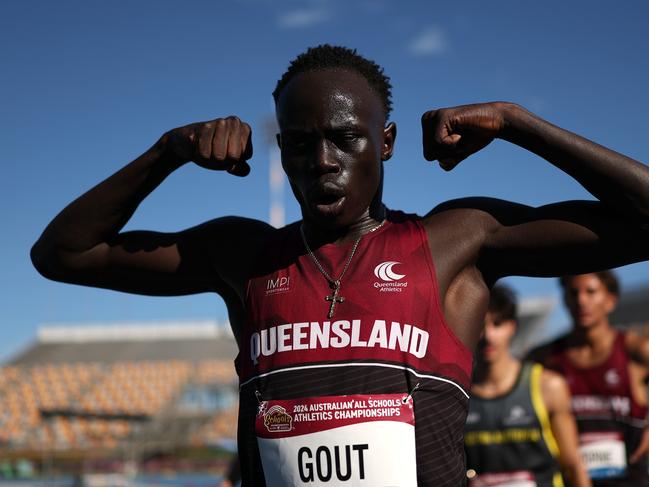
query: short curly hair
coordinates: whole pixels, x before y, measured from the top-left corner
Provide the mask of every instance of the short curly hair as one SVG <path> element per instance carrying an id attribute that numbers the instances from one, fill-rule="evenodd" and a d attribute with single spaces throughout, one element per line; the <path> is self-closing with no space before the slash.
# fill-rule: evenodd
<path id="1" fill-rule="evenodd" d="M 619 297 L 621 293 L 621 286 L 619 281 L 615 273 L 611 270 L 602 270 L 604 271 L 592 272 L 602 283 L 610 294 Z M 559 277 L 559 283 L 564 291 L 567 285 L 568 285 L 569 279 L 576 276 L 570 275 Z"/>
<path id="2" fill-rule="evenodd" d="M 356 72 L 365 78 L 371 88 L 381 99 L 387 120 L 392 108 L 391 89 L 390 78 L 384 74 L 384 69 L 376 63 L 358 54 L 356 50 L 340 46 L 334 46 L 327 44 L 323 44 L 311 48 L 299 55 L 290 63 L 289 67 L 279 80 L 272 94 L 276 104 L 282 89 L 297 75 L 305 72 L 326 69 L 347 69 Z"/>

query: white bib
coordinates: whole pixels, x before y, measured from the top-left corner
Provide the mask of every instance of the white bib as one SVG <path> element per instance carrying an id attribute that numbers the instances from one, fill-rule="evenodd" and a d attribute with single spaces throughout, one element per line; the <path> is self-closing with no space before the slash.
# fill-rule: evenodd
<path id="1" fill-rule="evenodd" d="M 381 394 L 376 395 L 352 395 L 264 401 L 260 405 L 255 427 L 267 487 L 316 486 L 417 487 L 413 399 L 405 394 Z"/>
<path id="2" fill-rule="evenodd" d="M 593 479 L 607 478 L 625 476 L 627 466 L 626 459 L 626 448 L 621 434 L 617 432 L 588 432 L 579 435 L 580 451 L 589 475 Z"/>

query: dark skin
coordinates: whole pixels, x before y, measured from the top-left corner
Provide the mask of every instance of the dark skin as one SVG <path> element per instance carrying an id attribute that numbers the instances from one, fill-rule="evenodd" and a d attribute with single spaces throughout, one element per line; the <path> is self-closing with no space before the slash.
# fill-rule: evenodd
<path id="1" fill-rule="evenodd" d="M 565 202 L 536 208 L 488 198 L 470 198 L 443 203 L 423 218 L 436 270 L 446 321 L 463 343 L 473 349 L 480 336 L 491 284 L 506 275 L 549 276 L 580 273 L 649 259 L 649 167 L 548 123 L 516 105 L 498 102 L 427 111 L 422 118 L 424 157 L 448 170 L 499 137 L 535 153 L 575 178 L 601 201 L 597 202 Z M 173 171 L 191 161 L 202 167 L 244 177 L 251 170 L 247 163 L 252 155 L 249 126 L 234 116 L 180 127 L 167 132 L 144 154 L 70 204 L 50 224 L 31 250 L 34 264 L 45 277 L 61 281 L 149 295 L 179 295 L 214 291 L 225 299 L 235 335 L 239 336 L 244 308 L 244 290 L 253 258 L 275 229 L 260 221 L 234 217 L 220 218 L 178 233 L 120 232 L 141 201 Z M 378 225 L 386 213 L 381 202 L 383 162 L 392 157 L 397 126 L 386 122 L 382 102 L 363 77 L 351 71 L 326 70 L 297 75 L 283 90 L 276 106 L 283 166 L 302 211 L 307 239 L 315 250 L 324 243 L 347 243 Z"/>

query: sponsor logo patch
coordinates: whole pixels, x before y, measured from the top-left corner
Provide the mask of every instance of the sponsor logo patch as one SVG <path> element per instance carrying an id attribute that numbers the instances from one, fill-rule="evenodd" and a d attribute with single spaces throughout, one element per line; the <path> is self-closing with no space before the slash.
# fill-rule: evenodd
<path id="1" fill-rule="evenodd" d="M 291 291 L 291 278 L 286 276 L 274 276 L 267 280 L 266 284 L 265 291 L 266 296 L 277 294 L 284 293 Z"/>

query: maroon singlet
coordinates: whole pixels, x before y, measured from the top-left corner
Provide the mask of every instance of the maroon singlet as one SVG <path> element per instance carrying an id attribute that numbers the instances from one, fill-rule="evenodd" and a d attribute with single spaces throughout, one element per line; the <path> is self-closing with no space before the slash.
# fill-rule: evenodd
<path id="1" fill-rule="evenodd" d="M 425 231 L 419 217 L 390 211 L 387 222 L 377 231 L 364 235 L 342 281 L 340 294 L 346 300 L 336 305 L 334 318 L 327 319 L 330 303 L 324 299 L 332 294 L 327 282 L 304 248 L 297 223 L 281 229 L 258 261 L 254 275 L 247 283 L 245 325 L 236 364 L 240 380 L 239 449 L 244 486 L 266 486 L 262 456 L 266 466 L 277 457 L 259 451 L 263 446 L 259 429 L 272 441 L 274 434 L 296 434 L 307 428 L 317 431 L 330 428 L 323 418 L 367 416 L 360 428 L 377 424 L 399 429 L 415 422 L 412 447 L 416 454 L 416 483 L 420 486 L 459 486 L 464 482 L 463 427 L 467 415 L 472 355 L 450 330 L 443 319 L 435 273 Z M 343 442 L 335 447 L 303 447 L 296 450 L 299 458 L 285 460 L 298 463 L 303 485 L 353 485 L 348 476 L 359 472 L 367 478 L 372 453 L 380 446 L 399 452 L 402 444 L 383 445 L 368 443 L 350 446 Z M 352 246 L 328 244 L 314 251 L 324 268 L 336 278 L 342 270 Z M 404 420 L 404 410 L 398 411 L 394 397 L 400 397 L 414 406 L 414 421 Z M 370 423 L 384 414 L 399 417 L 390 423 Z M 338 425 L 345 426 L 356 421 L 348 419 Z M 283 462 L 281 468 L 292 468 Z"/>
<path id="2" fill-rule="evenodd" d="M 617 332 L 611 354 L 602 364 L 586 368 L 579 367 L 572 362 L 566 352 L 567 341 L 565 336 L 551 345 L 551 354 L 545 363 L 547 367 L 555 370 L 566 377 L 572 396 L 572 407 L 578 426 L 580 438 L 580 447 L 595 486 L 649 486 L 649 479 L 646 460 L 629 465 L 628 458 L 635 450 L 639 443 L 646 423 L 647 408 L 638 404 L 633 397 L 628 369 L 630 359 L 626 351 L 624 332 Z M 620 468 L 619 461 L 615 458 L 622 449 L 621 444 L 625 453 L 626 468 Z"/>

